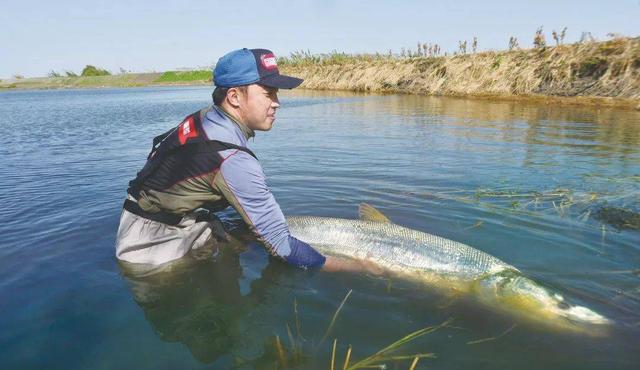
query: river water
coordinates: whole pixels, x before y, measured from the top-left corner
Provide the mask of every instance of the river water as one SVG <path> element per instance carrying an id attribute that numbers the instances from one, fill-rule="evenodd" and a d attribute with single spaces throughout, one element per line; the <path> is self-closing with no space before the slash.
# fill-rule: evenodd
<path id="1" fill-rule="evenodd" d="M 452 323 L 400 347 L 395 354 L 433 353 L 438 357 L 421 359 L 417 368 L 460 369 L 636 369 L 640 364 L 640 231 L 634 228 L 640 205 L 640 112 L 417 96 L 382 96 L 300 90 L 281 93 L 282 106 L 272 132 L 258 134 L 250 146 L 260 158 L 273 191 L 285 214 L 357 218 L 357 205 L 364 201 L 377 207 L 395 223 L 471 245 L 519 268 L 526 276 L 611 319 L 615 323 L 605 330 L 567 331 L 479 304 L 473 298 L 385 275 L 377 276 L 300 271 L 268 259 L 264 250 L 254 244 L 232 211 L 223 216 L 247 247 L 240 255 L 228 251 L 214 257 L 188 256 L 172 268 L 149 274 L 135 274 L 116 263 L 113 244 L 127 183 L 144 163 L 152 137 L 179 123 L 184 116 L 209 104 L 211 89 L 199 87 L 0 92 L 0 118 L 3 136 L 0 152 L 0 369 L 168 368 L 329 368 L 333 339 L 337 337 L 336 362 L 341 367 L 348 346 L 352 345 L 351 363 L 372 354 L 413 331 L 452 319 Z M 325 340 L 321 341 L 340 302 L 351 291 Z M 408 369 L 411 361 L 387 362 L 389 368 Z"/>

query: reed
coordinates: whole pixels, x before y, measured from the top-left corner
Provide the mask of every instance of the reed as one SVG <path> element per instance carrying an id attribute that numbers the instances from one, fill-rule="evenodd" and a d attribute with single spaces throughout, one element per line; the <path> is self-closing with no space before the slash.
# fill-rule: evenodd
<path id="1" fill-rule="evenodd" d="M 449 319 L 439 325 L 426 327 L 408 334 L 392 343 L 370 356 L 356 362 L 352 365 L 344 368 L 347 369 L 355 369 L 370 368 L 374 366 L 382 366 L 385 362 L 392 361 L 397 361 L 412 360 L 424 358 L 435 358 L 435 354 L 431 353 L 421 353 L 410 355 L 395 355 L 394 353 L 410 342 L 420 337 L 433 332 L 441 328 L 446 327 L 453 319 Z"/>
<path id="2" fill-rule="evenodd" d="M 385 369 L 388 363 L 412 361 L 408 369 L 415 369 L 419 360 L 425 358 L 435 358 L 435 354 L 429 353 L 399 354 L 398 352 L 408 344 L 423 336 L 449 325 L 453 319 L 449 319 L 441 324 L 420 329 L 410 333 L 386 346 L 373 354 L 353 362 L 353 347 L 350 343 L 345 350 L 341 366 L 337 364 L 338 339 L 334 338 L 331 348 L 331 353 L 329 361 L 329 369 L 334 370 L 338 368 L 344 370 L 367 369 L 375 368 L 380 369 Z M 330 319 L 324 334 L 316 346 L 312 348 L 311 355 L 304 355 L 304 342 L 301 337 L 299 328 L 295 338 L 289 324 L 285 323 L 286 330 L 289 341 L 289 349 L 281 342 L 279 334 L 272 337 L 273 349 L 272 353 L 276 362 L 277 368 L 283 369 L 290 368 L 304 368 L 309 361 L 316 363 L 325 362 L 317 358 L 317 352 L 336 324 L 337 319 L 353 291 L 349 290 Z M 298 311 L 297 300 L 294 300 L 294 311 L 297 317 Z M 300 322 L 296 316 L 296 322 Z"/>
<path id="3" fill-rule="evenodd" d="M 350 289 L 348 293 L 347 293 L 337 309 L 333 315 L 331 320 L 324 334 L 319 343 L 320 346 L 326 339 L 330 333 L 334 326 L 337 318 L 344 305 L 351 294 L 352 290 Z"/>

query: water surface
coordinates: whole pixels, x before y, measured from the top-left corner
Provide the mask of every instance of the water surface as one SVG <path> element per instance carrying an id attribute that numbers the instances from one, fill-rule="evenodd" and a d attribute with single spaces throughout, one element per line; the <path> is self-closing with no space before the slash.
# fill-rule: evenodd
<path id="1" fill-rule="evenodd" d="M 434 352 L 438 358 L 421 360 L 420 365 L 443 369 L 475 368 L 632 369 L 640 364 L 637 344 L 640 339 L 640 231 L 596 217 L 602 208 L 640 211 L 640 114 L 636 112 L 415 96 L 369 96 L 346 93 L 299 91 L 281 93 L 282 106 L 272 132 L 259 133 L 251 145 L 262 163 L 272 189 L 285 214 L 356 218 L 359 202 L 374 204 L 396 223 L 472 245 L 519 268 L 525 275 L 616 321 L 605 336 L 558 331 L 492 310 L 469 299 L 393 278 L 299 271 L 271 260 L 238 229 L 249 250 L 241 254 L 227 253 L 214 257 L 189 256 L 169 270 L 143 275 L 119 266 L 114 257 L 114 238 L 127 183 L 142 165 L 154 136 L 179 123 L 184 116 L 209 104 L 211 89 L 200 87 L 0 92 L 0 124 L 5 137 L 0 148 L 0 231 L 0 368 L 277 368 L 276 335 L 288 349 L 287 323 L 295 338 L 300 327 L 305 368 L 328 369 L 332 338 L 338 338 L 339 361 L 351 343 L 355 360 L 365 357 L 412 331 L 453 318 L 455 324 L 418 339 L 399 353 Z M 318 345 L 337 306 L 351 288 L 352 292 L 327 340 Z M 225 213 L 229 225 L 239 225 L 235 213 Z M 498 339 L 477 343 L 473 341 L 491 337 Z"/>

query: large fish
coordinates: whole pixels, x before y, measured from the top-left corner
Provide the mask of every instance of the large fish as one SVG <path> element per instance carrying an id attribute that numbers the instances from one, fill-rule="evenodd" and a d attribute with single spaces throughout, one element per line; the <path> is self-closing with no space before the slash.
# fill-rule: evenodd
<path id="1" fill-rule="evenodd" d="M 305 241 L 324 254 L 371 261 L 393 274 L 420 281 L 442 288 L 454 288 L 458 291 L 475 293 L 480 300 L 488 304 L 522 314 L 528 317 L 551 323 L 557 323 L 564 327 L 577 327 L 583 324 L 603 325 L 612 322 L 605 317 L 583 306 L 569 304 L 562 296 L 524 276 L 518 269 L 488 254 L 464 244 L 437 236 L 396 225 L 374 208 L 363 203 L 360 207 L 360 220 L 300 216 L 286 217 L 292 235 Z"/>

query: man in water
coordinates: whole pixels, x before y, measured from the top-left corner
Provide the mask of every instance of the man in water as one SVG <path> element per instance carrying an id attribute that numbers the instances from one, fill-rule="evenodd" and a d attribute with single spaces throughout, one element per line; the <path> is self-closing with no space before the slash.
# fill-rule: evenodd
<path id="1" fill-rule="evenodd" d="M 188 116 L 178 126 L 155 138 L 153 148 L 144 167 L 130 183 L 117 235 L 116 254 L 118 259 L 130 262 L 157 265 L 181 258 L 191 250 L 202 247 L 225 235 L 222 225 L 212 212 L 219 211 L 231 205 L 238 213 L 270 254 L 300 268 L 323 268 L 327 270 L 363 270 L 366 265 L 321 255 L 308 244 L 291 236 L 284 215 L 269 188 L 257 157 L 247 148 L 247 141 L 258 131 L 268 131 L 272 128 L 279 106 L 278 89 L 291 89 L 300 85 L 303 80 L 280 74 L 274 54 L 269 49 L 245 49 L 234 50 L 220 58 L 214 70 L 213 105 Z"/>

